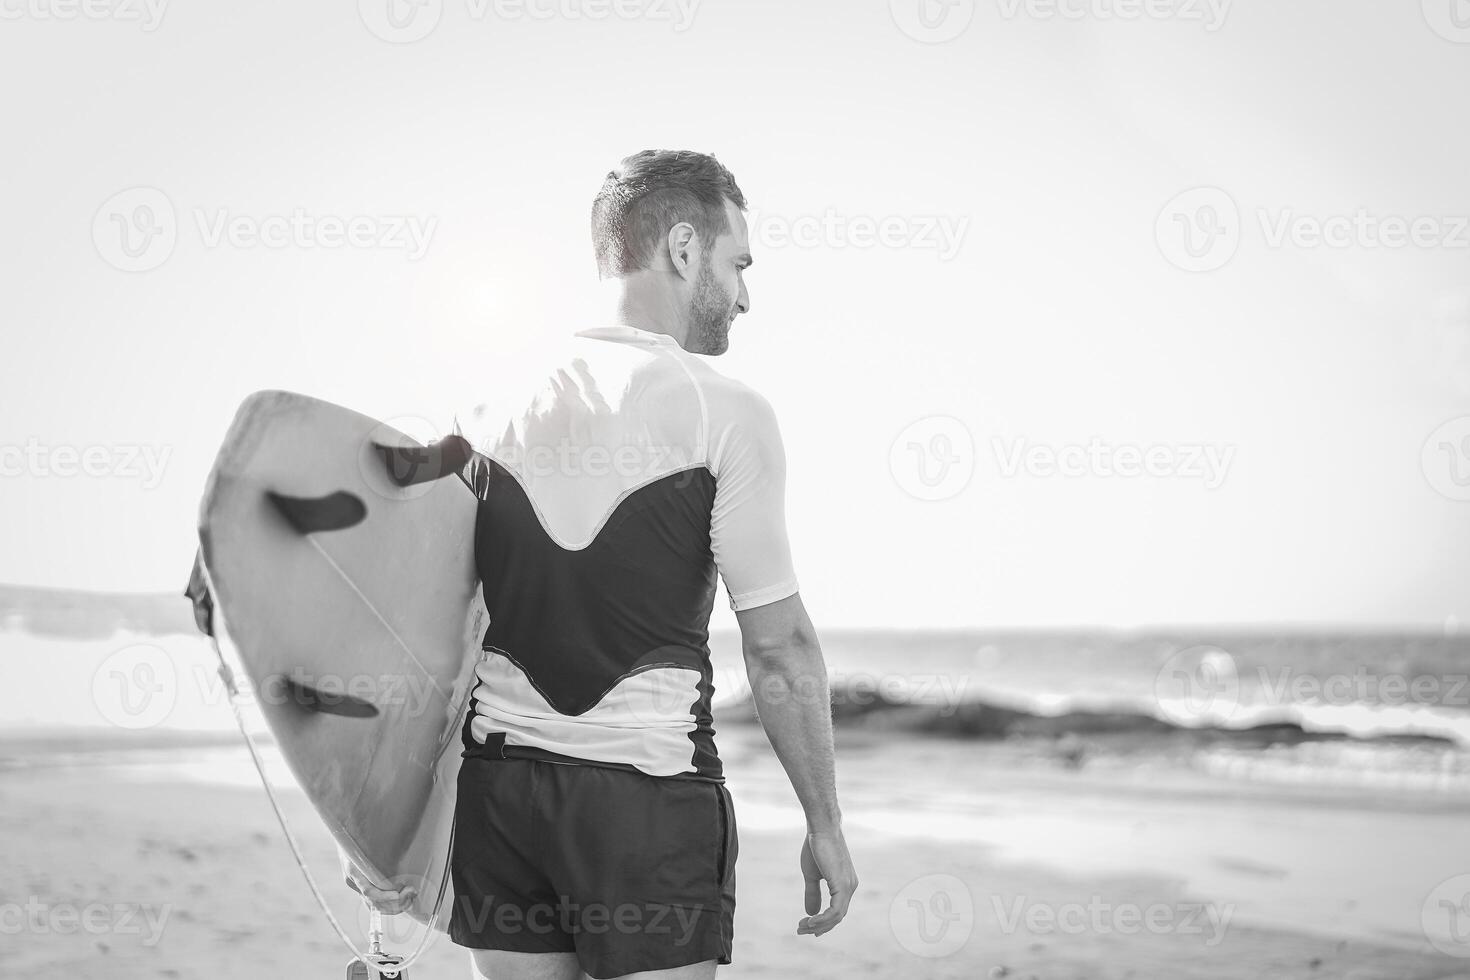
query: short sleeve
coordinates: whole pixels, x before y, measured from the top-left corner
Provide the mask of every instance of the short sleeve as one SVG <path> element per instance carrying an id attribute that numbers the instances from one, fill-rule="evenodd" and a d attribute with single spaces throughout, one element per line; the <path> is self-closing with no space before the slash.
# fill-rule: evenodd
<path id="1" fill-rule="evenodd" d="M 711 397 L 710 465 L 716 483 L 711 523 L 711 543 L 715 562 L 729 594 L 732 609 L 738 611 L 765 605 L 794 595 L 799 590 L 792 562 L 785 517 L 785 453 L 774 412 L 764 398 L 744 386 L 733 386 Z"/>

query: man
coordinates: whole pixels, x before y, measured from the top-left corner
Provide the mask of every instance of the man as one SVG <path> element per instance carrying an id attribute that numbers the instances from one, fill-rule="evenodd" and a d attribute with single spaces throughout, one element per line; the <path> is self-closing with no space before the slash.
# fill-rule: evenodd
<path id="1" fill-rule="evenodd" d="M 800 854 L 807 914 L 797 932 L 821 936 L 842 921 L 857 883 L 836 803 L 828 682 L 817 639 L 798 592 L 784 521 L 784 452 L 771 406 L 751 389 L 718 373 L 700 356 L 724 353 L 734 319 L 751 308 L 743 273 L 752 265 L 742 194 L 732 175 L 710 155 L 647 150 L 628 158 L 607 177 L 593 204 L 592 230 L 600 278 L 616 280 L 619 296 L 610 323 L 576 334 L 570 359 L 491 445 L 482 445 L 464 475 L 480 499 L 475 551 L 490 619 L 464 739 L 451 866 L 455 897 L 449 935 L 473 951 L 475 970 L 484 979 L 707 978 L 731 958 L 736 833 L 711 724 L 712 675 L 706 638 L 719 573 L 735 610 L 759 717 L 805 811 L 808 832 Z M 364 889 L 381 908 L 400 907 L 404 894 Z M 820 911 L 823 879 L 830 903 Z"/>

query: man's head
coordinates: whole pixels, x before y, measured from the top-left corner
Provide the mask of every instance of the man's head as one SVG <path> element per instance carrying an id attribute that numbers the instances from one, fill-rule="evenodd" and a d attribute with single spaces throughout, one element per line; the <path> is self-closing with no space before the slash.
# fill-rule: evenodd
<path id="1" fill-rule="evenodd" d="M 664 327 L 693 353 L 719 354 L 727 350 L 729 329 L 736 316 L 750 309 L 742 272 L 752 264 L 744 215 L 746 201 L 732 174 L 711 155 L 688 151 L 647 150 L 630 156 L 608 175 L 593 204 L 591 226 L 600 279 L 620 279 L 624 290 L 623 304 Z"/>

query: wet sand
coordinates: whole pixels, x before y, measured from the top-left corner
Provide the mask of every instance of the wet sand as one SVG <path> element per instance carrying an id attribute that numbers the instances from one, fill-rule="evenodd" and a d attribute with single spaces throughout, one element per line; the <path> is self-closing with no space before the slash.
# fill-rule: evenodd
<path id="1" fill-rule="evenodd" d="M 758 729 L 730 725 L 720 734 L 741 833 L 735 961 L 720 976 L 1018 978 L 1325 978 L 1408 980 L 1470 976 L 1470 961 L 1436 953 L 1418 927 L 1422 905 L 1438 880 L 1470 870 L 1463 806 L 1452 802 L 1383 800 L 1368 794 L 1222 784 L 1218 779 L 1099 766 L 1074 771 L 1016 749 L 939 739 L 886 740 L 866 732 L 840 732 L 840 768 L 848 833 L 863 885 L 847 922 L 822 939 L 794 935 L 802 909 L 797 857 L 802 827 L 789 790 Z M 46 978 L 340 976 L 348 955 L 312 901 L 261 789 L 250 785 L 243 753 L 235 749 L 155 748 L 130 754 L 59 754 L 56 740 L 21 751 L 7 745 L 11 766 L 0 772 L 0 893 L 5 905 L 4 975 Z M 335 851 L 296 793 L 287 799 L 311 861 L 335 887 Z M 468 976 L 466 954 L 441 937 L 411 974 L 417 979 Z M 360 919 L 352 894 L 334 887 L 331 896 L 354 935 Z M 231 779 L 197 778 L 201 767 L 229 768 Z"/>

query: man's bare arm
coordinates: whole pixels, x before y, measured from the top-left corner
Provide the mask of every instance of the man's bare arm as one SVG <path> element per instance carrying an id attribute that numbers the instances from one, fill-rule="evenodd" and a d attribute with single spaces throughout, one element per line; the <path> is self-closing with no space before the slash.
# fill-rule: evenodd
<path id="1" fill-rule="evenodd" d="M 822 935 L 843 919 L 858 882 L 843 834 L 835 784 L 835 766 L 828 677 L 816 634 L 798 594 L 777 602 L 737 612 L 746 667 L 760 721 L 798 797 L 806 817 L 807 835 L 800 860 L 806 883 L 805 907 L 809 917 L 801 922 L 797 932 Z M 820 914 L 820 880 L 826 880 L 830 897 L 829 907 Z"/>

